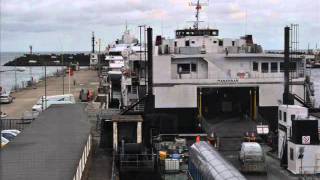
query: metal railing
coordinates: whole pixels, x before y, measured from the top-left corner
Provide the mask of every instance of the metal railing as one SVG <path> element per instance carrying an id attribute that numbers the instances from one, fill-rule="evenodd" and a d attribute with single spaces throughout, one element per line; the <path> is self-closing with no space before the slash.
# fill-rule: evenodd
<path id="1" fill-rule="evenodd" d="M 116 167 L 116 154 L 114 150 L 113 152 L 112 165 L 111 176 L 111 180 L 117 180 L 118 172 L 117 168 Z"/>
<path id="2" fill-rule="evenodd" d="M 275 79 L 279 78 L 283 79 L 284 77 L 283 72 L 266 72 L 266 73 L 251 71 L 240 69 L 235 69 L 223 70 L 215 69 L 217 70 L 213 70 L 205 72 L 192 72 L 185 74 L 180 74 L 180 76 L 177 72 L 176 74 L 172 74 L 172 79 Z M 296 72 L 291 74 L 293 79 L 304 78 L 304 73 L 298 73 Z"/>
<path id="3" fill-rule="evenodd" d="M 136 171 L 144 170 L 148 169 L 153 171 L 154 169 L 155 158 L 153 154 L 120 154 L 119 157 L 119 161 L 120 169 L 123 170 L 138 170 Z"/>
<path id="4" fill-rule="evenodd" d="M 135 102 L 124 109 L 119 113 L 122 115 L 123 115 L 130 111 L 131 110 L 135 110 L 133 109 L 141 103 L 144 103 L 147 96 L 145 96 L 141 98 Z"/>
<path id="5" fill-rule="evenodd" d="M 39 82 L 44 80 L 44 76 L 41 76 L 37 79 L 33 79 L 33 81 L 29 80 L 18 80 L 20 81 L 10 87 L 11 90 L 14 91 L 20 91 L 24 89 L 32 87 L 34 88 Z M 63 75 L 63 73 L 64 73 L 62 69 L 57 69 L 56 72 L 52 72 L 47 74 L 47 78 L 52 77 L 59 77 Z"/>
<path id="6" fill-rule="evenodd" d="M 318 175 L 320 178 L 320 166 L 303 166 L 299 168 L 299 172 L 303 175 Z"/>
<path id="7" fill-rule="evenodd" d="M 1 119 L 1 126 L 2 124 L 1 130 L 9 129 L 13 129 L 22 130 L 29 126 L 32 122 L 33 121 L 35 120 L 33 119 Z"/>

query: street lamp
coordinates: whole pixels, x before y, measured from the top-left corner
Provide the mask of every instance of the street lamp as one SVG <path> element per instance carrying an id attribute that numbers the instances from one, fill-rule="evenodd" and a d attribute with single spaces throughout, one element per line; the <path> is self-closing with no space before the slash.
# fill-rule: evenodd
<path id="1" fill-rule="evenodd" d="M 298 160 L 299 158 L 300 160 L 300 173 L 302 177 L 303 171 L 303 166 L 302 166 L 304 154 L 304 147 L 300 147 L 299 150 Z"/>
<path id="2" fill-rule="evenodd" d="M 64 96 L 64 80 L 65 74 L 64 61 L 64 57 L 63 53 L 61 53 L 61 57 L 62 69 L 62 92 Z"/>
<path id="3" fill-rule="evenodd" d="M 0 152 L 2 148 L 2 116 L 1 105 L 1 101 L 0 103 L 0 141 L 1 139 L 0 148 Z M 2 86 L 0 86 L 0 97 L 2 93 Z M 1 83 L 1 78 L 0 81 Z"/>
<path id="4" fill-rule="evenodd" d="M 31 64 L 39 62 L 42 62 L 42 66 L 44 66 L 44 77 L 45 87 L 44 92 L 45 94 L 43 98 L 43 96 L 41 97 L 42 101 L 42 112 L 44 109 L 44 104 L 46 108 L 47 106 L 47 84 L 46 79 L 47 81 L 46 72 L 46 63 L 43 58 L 41 61 L 40 56 L 40 55 L 38 52 L 37 57 L 38 55 L 38 60 L 29 60 L 30 65 Z"/>

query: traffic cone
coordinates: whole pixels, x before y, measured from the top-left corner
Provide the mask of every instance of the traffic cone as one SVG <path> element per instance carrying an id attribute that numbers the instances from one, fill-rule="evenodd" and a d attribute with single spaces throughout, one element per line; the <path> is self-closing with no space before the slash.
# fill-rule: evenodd
<path id="1" fill-rule="evenodd" d="M 196 143 L 199 143 L 201 141 L 200 136 L 197 136 L 196 139 Z"/>

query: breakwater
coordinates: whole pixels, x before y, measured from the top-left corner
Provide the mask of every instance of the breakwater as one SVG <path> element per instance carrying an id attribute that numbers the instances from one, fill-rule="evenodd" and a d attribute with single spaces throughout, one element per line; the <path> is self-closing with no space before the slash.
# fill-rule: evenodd
<path id="1" fill-rule="evenodd" d="M 17 57 L 11 61 L 5 63 L 4 66 L 45 66 L 43 65 L 50 66 L 65 66 L 71 64 L 79 64 L 79 66 L 89 66 L 90 64 L 90 54 L 78 53 L 76 54 L 25 54 L 21 56 Z"/>

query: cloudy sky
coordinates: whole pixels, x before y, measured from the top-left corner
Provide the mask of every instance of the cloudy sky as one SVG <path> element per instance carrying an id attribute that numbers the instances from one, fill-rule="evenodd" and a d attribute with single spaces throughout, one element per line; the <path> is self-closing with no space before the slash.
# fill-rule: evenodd
<path id="1" fill-rule="evenodd" d="M 35 51 L 77 51 L 90 50 L 90 44 L 91 32 L 94 31 L 97 37 L 101 38 L 103 46 L 119 37 L 125 28 L 125 22 L 128 21 L 128 26 L 132 33 L 138 35 L 139 30 L 138 25 L 145 24 L 154 28 L 154 34 L 161 34 L 167 37 L 173 37 L 175 28 L 183 28 L 190 25 L 187 21 L 193 20 L 194 14 L 194 8 L 189 6 L 190 0 L 1 0 L 1 51 L 28 51 L 29 45 L 33 45 Z M 283 27 L 293 23 L 300 25 L 300 48 L 307 48 L 308 44 L 313 48 L 318 44 L 320 48 L 320 0 L 209 0 L 209 7 L 204 7 L 200 18 L 205 21 L 202 25 L 206 27 L 218 28 L 220 31 L 220 37 L 238 38 L 246 33 L 253 34 L 255 42 L 263 45 L 265 49 L 279 49 L 283 48 Z"/>

